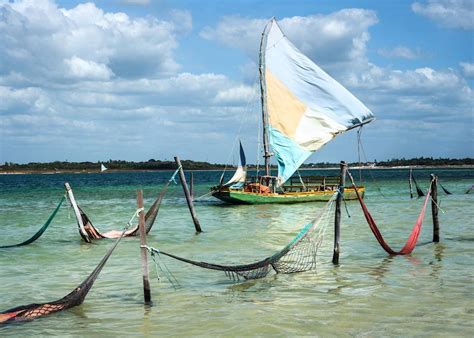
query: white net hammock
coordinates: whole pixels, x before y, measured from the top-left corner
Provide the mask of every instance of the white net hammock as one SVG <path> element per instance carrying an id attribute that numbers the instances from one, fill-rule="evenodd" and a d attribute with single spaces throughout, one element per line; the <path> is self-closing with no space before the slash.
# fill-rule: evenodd
<path id="1" fill-rule="evenodd" d="M 168 253 L 152 247 L 145 246 L 149 251 L 154 259 L 158 256 L 163 255 L 185 263 L 207 269 L 220 271 L 224 272 L 228 278 L 233 280 L 248 279 L 256 279 L 265 277 L 273 272 L 286 274 L 311 270 L 316 268 L 316 259 L 318 250 L 321 245 L 327 225 L 334 219 L 334 209 L 332 206 L 338 193 L 335 193 L 325 206 L 318 213 L 314 220 L 307 224 L 303 228 L 295 237 L 292 241 L 281 250 L 273 255 L 254 263 L 237 265 L 223 265 L 192 260 Z"/>

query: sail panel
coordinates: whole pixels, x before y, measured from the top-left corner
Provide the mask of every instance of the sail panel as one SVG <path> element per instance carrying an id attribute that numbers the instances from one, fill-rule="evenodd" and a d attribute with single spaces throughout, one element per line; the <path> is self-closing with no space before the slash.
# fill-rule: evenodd
<path id="1" fill-rule="evenodd" d="M 283 34 L 274 19 L 267 31 L 265 51 L 265 77 L 267 109 L 271 130 L 270 135 L 270 144 L 277 157 L 278 163 L 283 172 L 279 171 L 279 180 L 282 184 L 312 153 L 320 148 L 338 134 L 354 127 L 368 122 L 373 119 L 373 115 L 367 107 L 345 88 L 298 50 Z M 289 149 L 293 149 L 294 154 L 288 154 Z M 289 175 L 289 168 L 295 169 Z M 281 163 L 289 159 L 291 163 Z M 281 142 L 283 135 L 286 142 Z"/>
<path id="2" fill-rule="evenodd" d="M 240 145 L 240 163 L 236 171 L 232 177 L 224 186 L 228 186 L 231 188 L 235 189 L 239 189 L 243 187 L 245 183 L 247 171 L 246 159 L 244 151 L 241 142 Z"/>
<path id="3" fill-rule="evenodd" d="M 293 174 L 312 153 L 312 152 L 305 149 L 299 145 L 293 140 L 282 133 L 278 130 L 270 126 L 269 131 L 271 143 L 278 165 L 278 180 L 277 184 L 280 186 L 293 175 Z"/>
<path id="4" fill-rule="evenodd" d="M 296 136 L 296 130 L 303 115 L 307 109 L 307 106 L 296 97 L 293 94 L 286 86 L 273 75 L 271 71 L 267 69 L 266 72 L 267 95 L 269 99 L 267 102 L 267 109 L 269 113 L 269 122 L 272 127 L 281 131 L 286 135 L 293 138 Z M 284 111 L 286 114 L 279 114 L 279 111 Z"/>

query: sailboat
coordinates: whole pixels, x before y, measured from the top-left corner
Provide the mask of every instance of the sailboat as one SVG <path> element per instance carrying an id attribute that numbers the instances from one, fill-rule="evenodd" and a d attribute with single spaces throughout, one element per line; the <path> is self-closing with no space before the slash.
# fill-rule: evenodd
<path id="1" fill-rule="evenodd" d="M 105 166 L 105 165 L 101 163 L 101 166 L 100 171 L 103 172 L 109 169 Z"/>
<path id="2" fill-rule="evenodd" d="M 319 201 L 328 201 L 338 187 L 339 181 L 338 177 L 306 176 L 291 177 L 308 157 L 338 135 L 354 128 L 360 127 L 374 120 L 374 115 L 361 101 L 296 48 L 281 30 L 276 20 L 273 17 L 265 27 L 261 37 L 259 59 L 259 70 L 263 133 L 263 154 L 265 161 L 265 174 L 249 180 L 244 177 L 245 157 L 240 147 L 241 164 L 233 178 L 228 182 L 212 188 L 212 196 L 231 204 L 282 203 L 289 203 Z M 278 175 L 272 176 L 270 162 L 272 155 L 277 159 Z M 357 199 L 354 188 L 345 188 L 345 199 Z M 357 190 L 363 196 L 366 187 L 358 186 Z"/>

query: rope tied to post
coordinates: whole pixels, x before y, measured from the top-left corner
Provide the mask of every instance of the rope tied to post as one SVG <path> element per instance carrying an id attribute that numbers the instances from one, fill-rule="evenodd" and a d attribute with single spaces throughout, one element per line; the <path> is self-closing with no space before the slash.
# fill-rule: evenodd
<path id="1" fill-rule="evenodd" d="M 173 287 L 175 290 L 179 288 L 181 286 L 176 278 L 168 267 L 163 260 L 162 263 L 164 267 L 164 269 L 158 261 L 157 258 L 160 259 L 160 250 L 155 248 L 150 247 L 147 245 L 142 245 L 139 247 L 146 249 L 150 254 L 154 262 L 157 279 L 159 281 L 161 281 L 158 271 L 159 270 L 160 270 L 170 283 Z"/>
<path id="2" fill-rule="evenodd" d="M 339 186 L 336 190 L 338 194 L 342 196 L 342 199 L 344 203 L 345 208 L 348 218 L 351 218 L 351 216 L 349 212 L 346 200 L 344 197 L 344 195 Z"/>
<path id="3" fill-rule="evenodd" d="M 179 171 L 182 167 L 182 165 L 180 165 L 175 171 L 171 177 L 168 182 L 169 183 L 173 182 L 176 186 L 177 184 L 177 183 L 175 179 L 177 174 L 179 173 Z"/>

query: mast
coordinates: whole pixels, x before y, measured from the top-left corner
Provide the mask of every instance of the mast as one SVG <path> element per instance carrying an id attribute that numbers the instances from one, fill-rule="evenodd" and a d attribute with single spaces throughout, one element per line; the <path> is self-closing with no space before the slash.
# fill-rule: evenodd
<path id="1" fill-rule="evenodd" d="M 264 149 L 265 171 L 265 176 L 270 176 L 270 160 L 271 154 L 269 150 L 268 133 L 268 117 L 266 97 L 265 74 L 265 55 L 267 31 L 268 25 L 273 23 L 274 18 L 272 18 L 270 22 L 266 25 L 262 33 L 260 44 L 259 61 L 259 72 L 261 95 L 262 118 L 263 130 L 263 143 Z"/>

